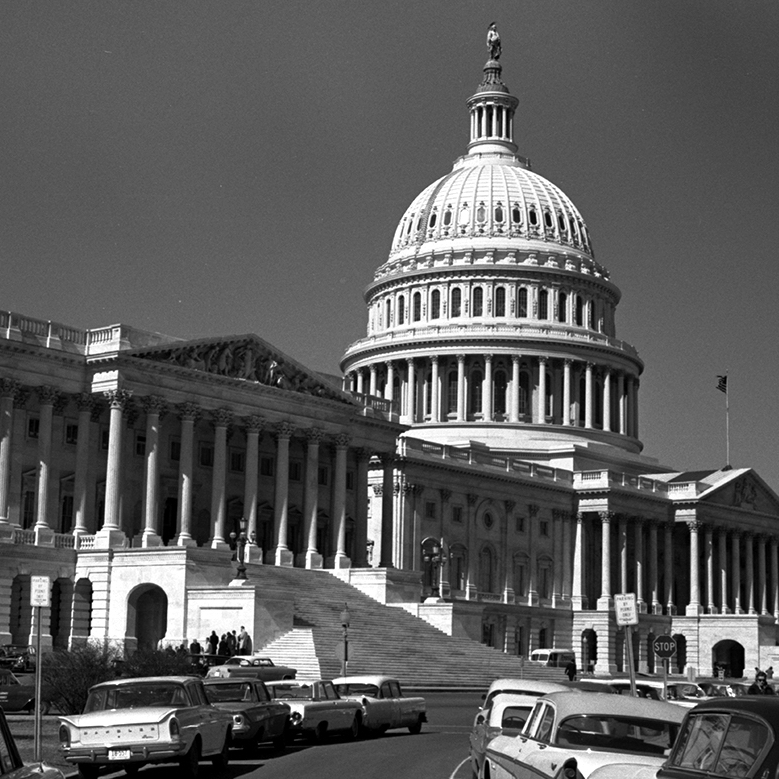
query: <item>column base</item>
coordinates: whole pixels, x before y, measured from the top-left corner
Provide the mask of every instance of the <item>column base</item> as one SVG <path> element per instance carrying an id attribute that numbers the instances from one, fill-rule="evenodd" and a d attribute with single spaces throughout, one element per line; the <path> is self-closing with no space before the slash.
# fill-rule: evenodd
<path id="1" fill-rule="evenodd" d="M 186 547 L 197 546 L 197 543 L 195 539 L 188 535 L 186 536 L 179 534 L 174 541 L 174 546 Z"/>
<path id="2" fill-rule="evenodd" d="M 587 603 L 586 599 L 582 596 L 571 596 L 571 606 L 572 610 L 577 611 L 581 611 L 587 608 Z"/>
<path id="3" fill-rule="evenodd" d="M 54 547 L 54 542 L 55 533 L 51 528 L 43 526 L 37 526 L 34 528 L 35 540 L 35 546 Z"/>
<path id="4" fill-rule="evenodd" d="M 596 608 L 599 611 L 610 611 L 613 606 L 613 601 L 611 596 L 602 596 L 598 598 Z"/>
<path id="5" fill-rule="evenodd" d="M 648 608 L 647 603 L 643 600 L 639 599 L 638 601 L 637 599 L 637 609 L 639 613 L 646 613 L 648 612 Z"/>
<path id="6" fill-rule="evenodd" d="M 128 540 L 124 532 L 118 529 L 104 528 L 95 534 L 94 549 L 107 549 L 126 548 L 128 545 Z"/>
<path id="7" fill-rule="evenodd" d="M 506 588 L 503 593 L 503 603 L 508 604 L 515 604 L 515 591 L 511 588 Z"/>
<path id="8" fill-rule="evenodd" d="M 540 603 L 540 599 L 537 591 L 528 591 L 527 606 L 538 606 Z"/>
<path id="9" fill-rule="evenodd" d="M 299 556 L 299 565 L 308 569 L 323 569 L 323 556 L 317 552 L 309 551 L 304 554 Z"/>
<path id="10" fill-rule="evenodd" d="M 478 600 L 478 592 L 476 586 L 471 584 L 466 584 L 465 595 L 467 600 L 475 601 Z"/>
<path id="11" fill-rule="evenodd" d="M 732 612 L 730 608 L 726 606 L 725 606 L 721 608 L 721 612 L 720 613 L 724 615 L 727 614 L 731 614 Z"/>
<path id="12" fill-rule="evenodd" d="M 157 548 L 163 546 L 162 538 L 155 532 L 151 531 L 152 532 L 144 532 L 142 536 L 141 543 L 141 548 Z"/>
<path id="13" fill-rule="evenodd" d="M 667 614 L 670 616 L 676 616 L 677 614 L 677 607 L 673 604 L 669 603 L 666 608 L 667 610 Z"/>
<path id="14" fill-rule="evenodd" d="M 658 602 L 654 602 L 652 605 L 652 612 L 650 612 L 654 615 L 662 615 L 663 613 L 663 605 Z"/>
<path id="15" fill-rule="evenodd" d="M 255 545 L 246 545 L 244 552 L 244 563 L 263 564 L 263 550 L 259 547 Z"/>
<path id="16" fill-rule="evenodd" d="M 422 602 L 426 605 L 444 604 L 446 603 L 445 599 L 439 596 L 429 596 Z"/>
<path id="17" fill-rule="evenodd" d="M 348 569 L 352 567 L 351 559 L 344 554 L 336 555 L 325 559 L 325 567 L 333 569 Z"/>
<path id="18" fill-rule="evenodd" d="M 709 606 L 706 610 L 706 614 L 707 613 L 711 615 L 715 615 L 719 613 L 719 612 L 716 606 L 710 605 Z"/>
<path id="19" fill-rule="evenodd" d="M 685 612 L 685 616 L 700 616 L 703 611 L 702 606 L 698 603 L 692 603 L 687 605 Z"/>
<path id="20" fill-rule="evenodd" d="M 224 540 L 219 538 L 213 538 L 209 543 L 209 547 L 213 549 L 218 549 L 223 550 L 230 549 L 230 545 Z"/>
<path id="21" fill-rule="evenodd" d="M 276 547 L 275 554 L 274 564 L 278 566 L 290 567 L 294 567 L 294 555 L 288 548 Z"/>

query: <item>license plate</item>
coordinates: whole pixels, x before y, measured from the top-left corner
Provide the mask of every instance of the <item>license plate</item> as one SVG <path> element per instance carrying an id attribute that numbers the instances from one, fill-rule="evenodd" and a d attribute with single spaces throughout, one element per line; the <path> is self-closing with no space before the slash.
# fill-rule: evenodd
<path id="1" fill-rule="evenodd" d="M 117 749 L 113 749 L 108 751 L 108 760 L 116 760 L 118 761 L 131 759 L 132 754 L 131 750 L 127 749 L 123 750 Z"/>

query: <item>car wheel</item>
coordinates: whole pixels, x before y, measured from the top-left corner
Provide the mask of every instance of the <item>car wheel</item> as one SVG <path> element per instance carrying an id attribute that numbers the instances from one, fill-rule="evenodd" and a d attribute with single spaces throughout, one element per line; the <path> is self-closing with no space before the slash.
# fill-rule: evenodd
<path id="1" fill-rule="evenodd" d="M 358 738 L 360 734 L 361 728 L 361 718 L 359 714 L 355 714 L 352 724 L 348 732 L 348 737 L 350 740 L 354 740 Z"/>
<path id="2" fill-rule="evenodd" d="M 314 731 L 314 739 L 317 743 L 321 743 L 325 740 L 327 732 L 327 722 L 320 722 L 316 727 Z"/>
<path id="3" fill-rule="evenodd" d="M 123 766 L 126 775 L 133 777 L 136 776 L 141 767 L 141 763 L 128 763 Z"/>
<path id="4" fill-rule="evenodd" d="M 83 779 L 94 779 L 98 776 L 99 766 L 91 763 L 82 763 L 78 765 L 78 774 Z"/>
<path id="5" fill-rule="evenodd" d="M 421 733 L 423 721 L 421 717 L 416 722 L 408 727 L 409 732 L 415 735 Z"/>
<path id="6" fill-rule="evenodd" d="M 198 774 L 201 751 L 200 740 L 196 738 L 189 750 L 179 761 L 179 765 L 182 775 L 188 779 L 194 779 Z"/>
<path id="7" fill-rule="evenodd" d="M 211 758 L 212 764 L 215 768 L 222 769 L 226 768 L 229 762 L 230 734 L 230 730 L 226 734 L 222 749 L 219 753 Z"/>

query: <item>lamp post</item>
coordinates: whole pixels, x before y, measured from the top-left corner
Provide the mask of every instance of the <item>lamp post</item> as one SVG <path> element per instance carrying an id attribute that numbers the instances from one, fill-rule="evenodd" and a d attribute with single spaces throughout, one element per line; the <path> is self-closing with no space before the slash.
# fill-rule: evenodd
<path id="1" fill-rule="evenodd" d="M 443 550 L 443 541 L 429 537 L 422 542 L 422 559 L 425 564 L 430 566 L 431 574 L 431 601 L 440 602 L 441 600 L 439 580 L 440 582 L 440 570 L 448 558 L 448 556 Z"/>
<path id="2" fill-rule="evenodd" d="M 342 628 L 343 647 L 342 670 L 341 675 L 346 677 L 348 668 L 348 631 L 350 624 L 350 613 L 348 608 L 348 604 L 345 603 L 344 608 L 340 616 Z"/>
<path id="3" fill-rule="evenodd" d="M 236 536 L 234 531 L 230 533 L 230 537 L 236 549 L 236 558 L 238 562 L 236 575 L 235 578 L 239 580 L 246 580 L 246 567 L 244 561 L 245 549 L 247 542 L 246 530 L 247 524 L 245 517 L 241 517 L 239 523 L 240 533 Z"/>

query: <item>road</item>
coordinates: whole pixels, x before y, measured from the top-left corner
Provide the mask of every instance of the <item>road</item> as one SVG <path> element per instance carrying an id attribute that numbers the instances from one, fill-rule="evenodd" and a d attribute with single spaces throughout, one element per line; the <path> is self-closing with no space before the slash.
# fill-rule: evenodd
<path id="1" fill-rule="evenodd" d="M 296 743 L 280 756 L 261 753 L 251 759 L 244 759 L 240 751 L 232 750 L 230 766 L 218 772 L 205 762 L 201 766 L 200 776 L 204 779 L 323 779 L 417 779 L 422 775 L 430 779 L 470 779 L 471 773 L 468 763 L 468 734 L 481 698 L 480 694 L 471 693 L 423 694 L 427 701 L 428 721 L 420 735 L 411 735 L 405 730 L 391 731 L 382 737 L 351 742 L 335 738 L 322 745 L 310 746 Z M 176 768 L 170 765 L 144 768 L 138 779 L 170 779 L 176 775 Z M 122 777 L 124 773 L 118 772 L 107 776 Z"/>

